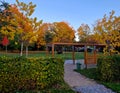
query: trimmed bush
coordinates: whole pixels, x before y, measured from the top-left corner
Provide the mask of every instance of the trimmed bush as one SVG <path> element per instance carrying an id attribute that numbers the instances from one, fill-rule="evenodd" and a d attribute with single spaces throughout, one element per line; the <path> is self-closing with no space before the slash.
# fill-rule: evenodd
<path id="1" fill-rule="evenodd" d="M 63 79 L 63 75 L 64 71 L 63 66 L 64 61 L 62 59 L 58 58 L 22 58 L 18 57 L 16 58 L 0 57 L 0 92 L 6 93 L 7 92 L 11 93 L 22 90 L 39 90 L 44 89 L 50 87 L 58 82 L 61 82 Z"/>
<path id="2" fill-rule="evenodd" d="M 103 81 L 110 81 L 108 82 L 115 81 L 120 81 L 120 55 L 115 55 L 111 56 L 107 55 L 108 56 L 100 56 L 102 57 L 98 58 L 98 60 L 97 64 L 98 62 L 97 66 L 98 66 L 97 70 L 100 75 L 99 74 L 99 79 Z"/>

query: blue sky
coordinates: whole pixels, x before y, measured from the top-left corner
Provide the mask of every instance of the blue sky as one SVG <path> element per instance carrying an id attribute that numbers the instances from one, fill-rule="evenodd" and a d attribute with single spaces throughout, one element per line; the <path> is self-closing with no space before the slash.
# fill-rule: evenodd
<path id="1" fill-rule="evenodd" d="M 35 11 L 33 15 L 34 16 L 38 18 L 38 20 L 43 20 L 43 22 L 54 22 L 65 21 L 69 23 L 75 30 L 83 23 L 91 25 L 95 23 L 96 20 L 102 18 L 106 13 L 108 16 L 109 12 L 111 12 L 113 10 L 115 11 L 115 15 L 120 15 L 120 1 L 116 0 L 19 0 L 27 3 L 32 1 L 33 3 L 37 5 L 35 9 Z M 15 0 L 4 0 L 7 2 L 11 3 L 15 3 Z"/>

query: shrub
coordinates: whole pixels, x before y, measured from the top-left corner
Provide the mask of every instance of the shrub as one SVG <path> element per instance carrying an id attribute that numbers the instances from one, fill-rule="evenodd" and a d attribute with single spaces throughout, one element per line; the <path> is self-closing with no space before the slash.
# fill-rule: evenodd
<path id="1" fill-rule="evenodd" d="M 98 66 L 97 70 L 100 75 L 99 74 L 99 79 L 103 81 L 113 81 L 120 80 L 120 56 L 119 55 L 115 55 L 111 56 L 107 55 L 108 56 L 100 56 L 102 57 L 98 58 L 98 62 L 97 66 Z"/>
<path id="2" fill-rule="evenodd" d="M 38 90 L 47 88 L 53 85 L 58 82 L 62 82 L 60 81 L 63 80 L 63 71 L 64 73 L 63 67 L 63 63 L 64 63 L 62 59 L 56 58 L 18 58 L 14 58 L 0 57 L 0 92 L 6 93 L 7 92 L 13 92 L 23 90 Z"/>
<path id="3" fill-rule="evenodd" d="M 113 56 L 114 68 L 114 80 L 116 80 L 120 81 L 120 55 L 115 55 Z"/>

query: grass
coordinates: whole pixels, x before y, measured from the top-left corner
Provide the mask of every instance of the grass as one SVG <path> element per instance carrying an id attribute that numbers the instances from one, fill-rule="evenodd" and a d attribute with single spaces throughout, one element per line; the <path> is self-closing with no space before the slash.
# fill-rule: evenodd
<path id="1" fill-rule="evenodd" d="M 28 57 L 51 57 L 52 55 L 53 54 L 49 54 L 47 55 L 45 51 L 32 51 L 34 52 L 29 52 Z M 63 54 L 59 54 L 55 53 L 55 57 L 60 57 L 64 59 L 72 59 L 72 52 L 64 52 Z M 4 52 L 0 52 L 0 56 L 16 57 L 21 55 L 19 54 L 21 53 L 14 53 L 10 52 L 6 53 Z M 82 52 L 75 52 L 75 59 L 84 59 L 84 53 Z M 23 56 L 25 56 L 25 53 L 23 53 Z"/>
<path id="2" fill-rule="evenodd" d="M 81 73 L 83 75 L 92 79 L 97 79 L 97 75 L 96 68 L 91 68 L 89 69 L 77 70 L 74 71 L 78 71 L 76 72 Z"/>
<path id="3" fill-rule="evenodd" d="M 113 89 L 111 90 L 118 92 L 116 93 L 120 93 L 120 83 L 112 83 L 106 82 L 102 82 L 102 84 L 103 84 L 107 87 Z"/>
<path id="4" fill-rule="evenodd" d="M 47 55 L 46 52 L 47 51 L 29 51 L 28 56 L 29 57 L 52 57 L 52 54 L 51 53 Z M 66 60 L 73 59 L 72 56 L 72 52 L 63 52 L 63 54 L 58 54 L 55 52 L 54 56 L 56 57 L 60 57 Z M 5 56 L 12 57 L 16 57 L 20 56 L 20 53 L 15 53 L 11 52 L 5 53 L 5 51 L 0 51 L 0 56 Z M 75 58 L 76 60 L 80 59 L 84 59 L 84 52 L 75 52 Z M 87 54 L 91 55 L 93 53 L 90 52 Z M 23 56 L 25 56 L 25 52 L 24 51 Z M 99 55 L 102 55 L 102 53 L 99 53 Z"/>
<path id="5" fill-rule="evenodd" d="M 90 68 L 90 69 L 76 70 L 74 71 L 78 71 L 76 72 L 80 73 L 85 76 L 89 78 L 93 79 L 102 84 L 109 88 L 118 93 L 120 93 L 120 83 L 110 82 L 103 82 L 99 80 L 98 79 L 99 74 L 97 73 L 96 68 Z"/>
<path id="6" fill-rule="evenodd" d="M 72 59 L 72 52 L 65 52 L 62 54 L 55 54 L 56 57 L 61 57 L 65 59 Z M 82 52 L 75 52 L 75 59 L 84 59 L 84 53 Z"/>
<path id="7" fill-rule="evenodd" d="M 43 51 L 37 52 L 38 51 L 33 51 L 28 53 L 28 57 L 45 57 L 46 55 L 47 54 Z M 12 56 L 16 57 L 20 56 L 20 53 L 10 52 L 6 53 L 2 51 L 0 52 L 0 56 L 3 56 L 14 57 Z M 25 53 L 23 51 L 23 56 L 25 56 Z"/>

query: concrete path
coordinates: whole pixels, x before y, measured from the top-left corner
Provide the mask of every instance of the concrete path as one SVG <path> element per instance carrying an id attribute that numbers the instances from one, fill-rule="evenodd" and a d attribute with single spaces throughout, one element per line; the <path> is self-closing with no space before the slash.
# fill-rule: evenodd
<path id="1" fill-rule="evenodd" d="M 97 83 L 91 79 L 89 79 L 82 75 L 74 71 L 75 68 L 76 70 L 76 65 L 73 65 L 71 62 L 71 60 L 67 60 L 65 63 L 64 68 L 65 74 L 64 75 L 64 79 L 70 86 L 71 87 L 83 86 L 88 85 L 94 85 Z"/>
<path id="2" fill-rule="evenodd" d="M 109 89 L 108 89 L 102 85 L 96 83 L 94 80 L 86 78 L 86 77 L 74 71 L 75 68 L 76 70 L 76 65 L 73 65 L 72 60 L 67 60 L 66 62 L 65 60 L 64 69 L 64 79 L 65 81 L 71 88 L 79 93 L 116 93 L 114 92 L 113 92 Z M 84 67 L 83 60 L 80 61 L 83 67 Z"/>

